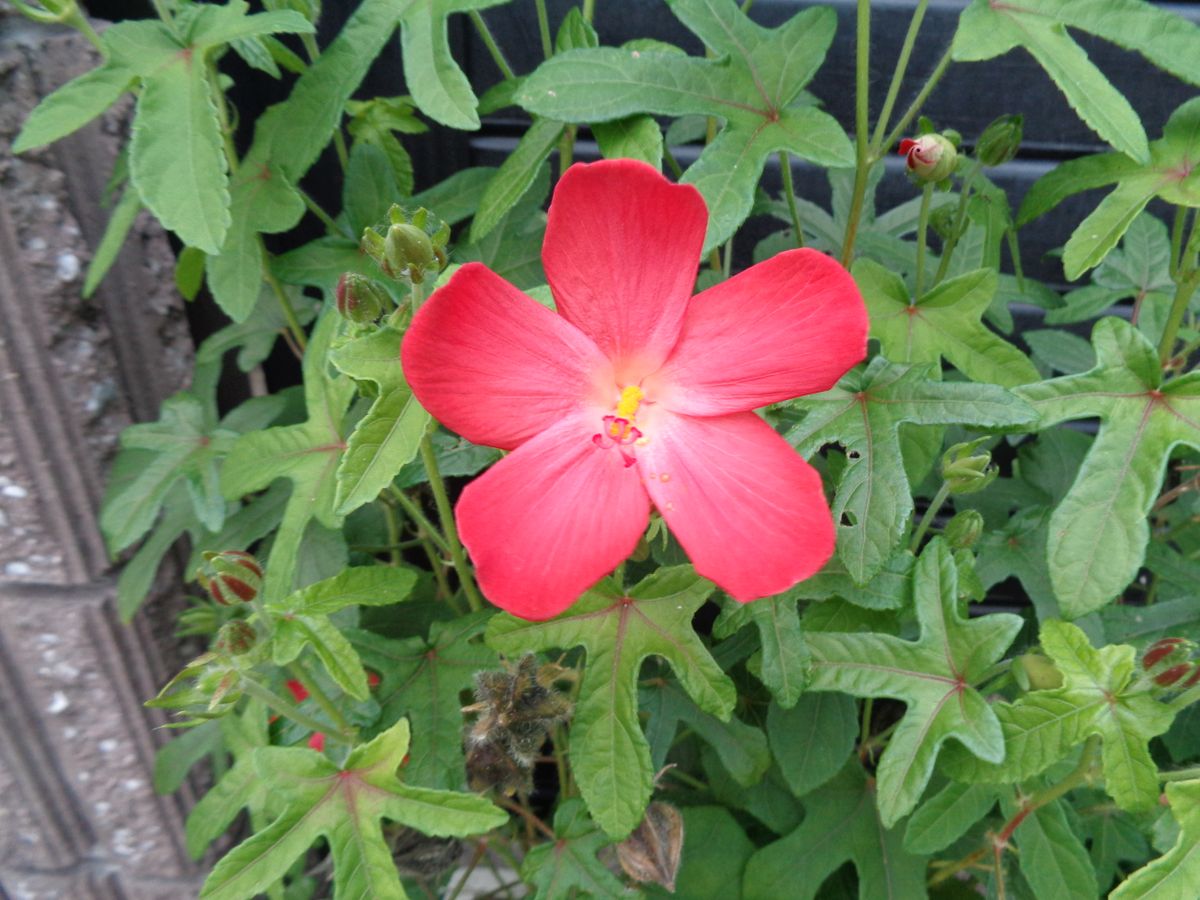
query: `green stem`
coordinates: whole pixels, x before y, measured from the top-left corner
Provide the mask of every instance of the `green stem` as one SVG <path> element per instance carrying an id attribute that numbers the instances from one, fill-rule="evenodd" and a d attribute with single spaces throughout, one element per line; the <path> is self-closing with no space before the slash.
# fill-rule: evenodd
<path id="1" fill-rule="evenodd" d="M 393 485 L 388 488 L 392 497 L 418 527 L 442 552 L 449 553 L 449 546 L 437 527 L 428 519 L 418 505 L 407 495 Z"/>
<path id="2" fill-rule="evenodd" d="M 422 461 L 426 469 L 437 507 L 452 563 L 455 569 L 471 610 L 476 612 L 484 608 L 484 602 L 476 586 L 463 548 L 459 539 L 452 509 L 444 482 L 438 469 L 435 451 L 430 437 L 426 434 L 421 441 L 420 450 Z"/>
<path id="3" fill-rule="evenodd" d="M 594 19 L 595 0 L 583 0 L 582 9 L 582 16 L 586 22 L 591 23 Z"/>
<path id="4" fill-rule="evenodd" d="M 915 553 L 920 546 L 921 542 L 937 514 L 951 493 L 948 484 L 943 483 L 925 511 L 910 544 L 910 550 Z"/>
<path id="5" fill-rule="evenodd" d="M 864 700 L 861 720 L 860 745 L 864 746 L 868 744 L 870 738 L 873 710 L 873 697 L 868 697 Z"/>
<path id="6" fill-rule="evenodd" d="M 669 768 L 666 774 L 676 779 L 695 790 L 705 792 L 709 792 L 711 787 L 698 779 L 676 767 Z"/>
<path id="7" fill-rule="evenodd" d="M 877 122 L 872 145 L 872 155 L 878 158 L 888 123 L 894 108 L 910 59 L 912 51 L 928 5 L 928 0 L 921 0 L 914 11 L 897 61 L 892 80 Z"/>
<path id="8" fill-rule="evenodd" d="M 893 129 L 879 146 L 876 153 L 881 158 L 896 143 L 923 106 L 926 101 L 945 73 L 951 62 L 951 46 L 947 48 L 919 93 Z"/>
<path id="9" fill-rule="evenodd" d="M 560 177 L 565 173 L 572 163 L 575 138 L 575 126 L 567 126 L 563 130 L 559 140 L 559 165 Z"/>
<path id="10" fill-rule="evenodd" d="M 933 185 L 928 183 L 923 186 L 918 222 L 915 282 L 913 304 L 919 303 L 923 293 L 925 273 L 925 260 L 927 245 L 927 230 Z"/>
<path id="11" fill-rule="evenodd" d="M 549 59 L 553 54 L 553 46 L 545 0 L 535 0 L 539 31 L 542 47 L 543 55 L 545 59 Z"/>
<path id="12" fill-rule="evenodd" d="M 294 188 L 300 195 L 307 209 L 317 218 L 321 221 L 330 235 L 339 236 L 345 236 L 345 231 L 337 225 L 333 218 L 318 205 L 307 192 L 300 188 Z"/>
<path id="13" fill-rule="evenodd" d="M 302 726 L 314 732 L 328 734 L 330 726 L 307 715 L 294 705 L 255 680 L 243 674 L 240 683 L 247 694 L 263 702 L 267 707 Z M 344 735 L 329 735 L 340 741 L 347 742 Z"/>
<path id="14" fill-rule="evenodd" d="M 102 58 L 107 59 L 107 53 L 99 35 L 76 4 L 72 3 L 63 14 L 63 23 L 76 29 L 100 52 Z"/>
<path id="15" fill-rule="evenodd" d="M 294 308 L 283 287 L 271 270 L 269 255 L 263 245 L 261 235 L 257 239 L 262 261 L 262 276 L 272 291 L 280 305 L 290 332 L 295 342 L 302 353 L 307 349 L 307 337 L 300 323 Z"/>
<path id="16" fill-rule="evenodd" d="M 941 282 L 947 273 L 955 248 L 965 229 L 968 204 L 972 187 L 973 177 L 976 170 L 972 170 L 964 182 L 954 224 L 949 238 L 944 248 L 934 282 L 935 286 Z"/>
<path id="17" fill-rule="evenodd" d="M 487 25 L 481 14 L 477 10 L 471 9 L 469 13 L 470 18 L 493 60 L 505 80 L 511 80 L 516 77 L 514 72 Z"/>
<path id="18" fill-rule="evenodd" d="M 1165 783 L 1196 780 L 1200 778 L 1200 767 L 1190 767 L 1188 768 L 1158 773 L 1158 780 Z"/>
<path id="19" fill-rule="evenodd" d="M 163 0 L 151 0 L 151 4 L 158 18 L 166 25 L 173 35 L 178 36 L 178 33 L 175 22 L 170 10 Z"/>
<path id="20" fill-rule="evenodd" d="M 674 156 L 670 149 L 664 142 L 663 150 L 664 158 L 668 166 L 677 180 L 683 177 L 683 169 Z"/>
<path id="21" fill-rule="evenodd" d="M 389 555 L 389 561 L 394 566 L 399 565 L 401 561 L 400 523 L 397 516 L 395 507 L 388 503 L 382 503 L 388 537 L 387 551 Z"/>
<path id="22" fill-rule="evenodd" d="M 796 244 L 797 248 L 802 248 L 804 244 L 802 228 L 793 185 L 790 155 L 787 150 L 780 150 L 778 154 L 783 184 L 783 190 L 787 203 L 792 222 Z"/>
<path id="23" fill-rule="evenodd" d="M 310 675 L 301 663 L 293 662 L 286 667 L 289 674 L 299 682 L 311 697 L 334 724 L 344 737 L 349 738 L 349 743 L 353 743 L 354 730 L 334 704 Z"/>
<path id="24" fill-rule="evenodd" d="M 855 113 L 856 167 L 854 187 L 842 249 L 841 260 L 843 266 L 849 268 L 854 256 L 854 246 L 861 217 L 866 188 L 869 165 L 868 127 L 869 101 L 870 19 L 870 0 L 858 0 L 857 8 L 856 59 L 856 94 Z"/>
<path id="25" fill-rule="evenodd" d="M 1172 357 L 1177 334 L 1190 301 L 1200 282 L 1200 270 L 1193 270 L 1179 280 L 1168 318 L 1159 347 L 1160 362 L 1165 367 Z"/>
<path id="26" fill-rule="evenodd" d="M 1186 221 L 1189 210 L 1187 207 L 1177 206 L 1174 214 L 1171 232 L 1169 274 L 1173 279 L 1177 277 L 1180 269 L 1183 246 L 1183 236 L 1186 225 Z"/>

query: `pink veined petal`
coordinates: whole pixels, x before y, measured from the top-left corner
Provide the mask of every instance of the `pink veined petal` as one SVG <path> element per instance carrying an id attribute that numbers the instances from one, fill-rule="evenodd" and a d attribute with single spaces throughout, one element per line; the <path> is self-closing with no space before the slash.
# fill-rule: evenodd
<path id="1" fill-rule="evenodd" d="M 481 590 L 492 603 L 519 617 L 537 621 L 552 617 L 570 606 L 581 594 L 625 559 L 634 549 L 647 524 L 650 503 L 635 466 L 627 469 L 619 452 L 598 448 L 590 438 L 599 422 L 589 417 L 577 416 L 561 422 L 528 441 L 465 488 L 455 511 L 461 537 L 475 564 Z"/>
<path id="2" fill-rule="evenodd" d="M 589 405 L 610 404 L 614 381 L 610 363 L 587 336 L 480 263 L 467 263 L 419 309 L 402 343 L 401 357 L 404 373 L 419 402 L 440 422 L 475 443 L 507 449 L 514 448 L 542 430 Z"/>
<path id="3" fill-rule="evenodd" d="M 700 418 L 662 413 L 647 445 L 638 448 L 638 462 L 652 500 L 700 573 L 741 602 L 779 593 L 818 571 L 834 552 L 835 531 L 818 473 L 755 413 L 739 413 L 722 417 Z"/>
<path id="4" fill-rule="evenodd" d="M 558 183 L 549 210 L 543 250 L 543 265 L 560 313 L 590 336 L 612 361 L 622 384 L 634 383 L 660 366 L 678 338 L 681 319 L 694 285 L 708 217 L 705 203 L 696 188 L 671 183 L 650 165 L 632 160 L 610 160 L 571 166 Z"/>
<path id="5" fill-rule="evenodd" d="M 833 259 L 814 250 L 802 249 L 783 252 L 696 296 L 689 305 L 678 344 L 662 369 L 651 377 L 647 391 L 671 411 L 694 415 L 711 416 L 754 409 L 778 401 L 830 389 L 846 371 L 865 357 L 868 326 L 866 308 L 851 275 Z"/>

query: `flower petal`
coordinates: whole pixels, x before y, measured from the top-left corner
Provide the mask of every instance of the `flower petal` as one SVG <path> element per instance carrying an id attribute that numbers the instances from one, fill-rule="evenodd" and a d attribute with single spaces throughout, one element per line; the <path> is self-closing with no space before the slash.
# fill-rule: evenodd
<path id="1" fill-rule="evenodd" d="M 460 534 L 476 566 L 480 587 L 491 602 L 515 615 L 532 620 L 546 619 L 560 613 L 633 551 L 648 522 L 650 502 L 635 468 L 627 468 L 617 448 L 600 449 L 590 439 L 598 423 L 588 417 L 577 416 L 559 423 L 528 441 L 465 488 L 455 512 Z"/>
<path id="2" fill-rule="evenodd" d="M 752 412 L 703 419 L 662 413 L 647 444 L 638 448 L 638 462 L 652 500 L 700 573 L 742 602 L 779 593 L 818 571 L 834 552 L 835 530 L 818 474 L 771 427 Z"/>
<path id="3" fill-rule="evenodd" d="M 647 391 L 671 411 L 708 416 L 744 411 L 798 396 L 828 390 L 850 368 L 865 357 L 868 323 L 865 306 L 851 275 L 833 259 L 813 250 L 802 249 L 781 253 L 696 296 L 689 305 L 678 344 L 661 370 L 653 375 Z"/>
<path id="4" fill-rule="evenodd" d="M 613 362 L 622 385 L 633 383 L 659 367 L 677 340 L 684 310 L 694 285 L 707 222 L 707 210 L 699 192 L 690 186 L 673 184 L 650 165 L 632 160 L 610 160 L 571 166 L 558 183 L 549 210 L 543 250 L 543 264 L 560 313 L 591 337 Z"/>
<path id="5" fill-rule="evenodd" d="M 480 263 L 467 263 L 419 309 L 403 341 L 401 355 L 404 372 L 419 402 L 440 422 L 475 443 L 510 449 L 589 404 L 612 404 L 613 378 L 610 363 L 587 336 Z"/>

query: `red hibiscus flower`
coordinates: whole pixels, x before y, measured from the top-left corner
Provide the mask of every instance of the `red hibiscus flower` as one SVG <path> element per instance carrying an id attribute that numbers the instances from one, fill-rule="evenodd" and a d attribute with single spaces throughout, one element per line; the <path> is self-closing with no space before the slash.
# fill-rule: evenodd
<path id="1" fill-rule="evenodd" d="M 493 603 L 520 617 L 537 621 L 558 614 L 633 551 L 655 506 L 700 573 L 743 602 L 780 592 L 817 571 L 834 551 L 834 528 L 818 474 L 752 409 L 829 388 L 865 355 L 868 320 L 852 277 L 832 259 L 812 250 L 787 251 L 691 298 L 707 223 L 707 209 L 692 186 L 672 184 L 651 166 L 625 159 L 572 166 L 558 184 L 550 207 L 542 258 L 558 313 L 551 312 L 481 264 L 465 264 L 417 313 L 402 345 L 402 364 L 415 395 L 434 417 L 473 442 L 513 451 L 465 488 L 455 511 L 460 534 L 477 567 L 481 589 Z"/>

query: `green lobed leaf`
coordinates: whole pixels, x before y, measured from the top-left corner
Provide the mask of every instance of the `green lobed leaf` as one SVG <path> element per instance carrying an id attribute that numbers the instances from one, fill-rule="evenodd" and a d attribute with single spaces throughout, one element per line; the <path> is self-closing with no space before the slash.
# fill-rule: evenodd
<path id="1" fill-rule="evenodd" d="M 609 122 L 595 123 L 591 128 L 604 158 L 631 158 L 641 160 L 661 170 L 663 155 L 663 137 L 661 128 L 651 116 L 635 115 Z"/>
<path id="2" fill-rule="evenodd" d="M 355 393 L 353 382 L 345 376 L 330 377 L 325 356 L 333 333 L 341 318 L 327 310 L 311 335 L 303 362 L 306 420 L 301 424 L 275 427 L 246 434 L 236 441 L 221 470 L 221 487 L 227 499 L 238 499 L 246 494 L 266 488 L 278 478 L 290 479 L 293 488 L 267 562 L 263 593 L 267 603 L 291 591 L 294 585 L 297 556 L 306 526 L 312 518 L 330 529 L 341 525 L 341 517 L 334 508 L 335 473 L 345 447 L 341 420 Z"/>
<path id="3" fill-rule="evenodd" d="M 77 130 L 102 113 L 128 90 L 135 74 L 121 65 L 108 63 L 90 71 L 61 86 L 42 100 L 30 114 L 12 145 L 12 153 L 20 153 L 49 144 Z"/>
<path id="4" fill-rule="evenodd" d="M 271 644 L 272 660 L 276 666 L 285 666 L 297 659 L 305 648 L 310 648 L 333 680 L 346 694 L 358 700 L 364 700 L 368 697 L 369 687 L 361 659 L 342 631 L 325 616 L 289 613 L 279 606 L 268 606 L 268 613 L 272 620 Z"/>
<path id="5" fill-rule="evenodd" d="M 611 843 L 589 818 L 586 805 L 580 798 L 570 798 L 560 804 L 554 815 L 554 831 L 558 841 L 536 845 L 527 853 L 521 864 L 521 878 L 534 889 L 533 900 L 556 900 L 577 891 L 594 898 L 636 898 L 640 893 L 629 889 L 598 859 L 596 853 Z"/>
<path id="6" fill-rule="evenodd" d="M 115 261 L 142 206 L 141 198 L 138 193 L 131 185 L 122 192 L 121 198 L 113 209 L 103 235 L 88 266 L 81 294 L 85 299 L 90 298 Z"/>
<path id="7" fill-rule="evenodd" d="M 237 40 L 279 33 L 292 33 L 309 34 L 314 32 L 314 26 L 301 13 L 294 10 L 278 10 L 248 15 L 249 4 L 243 0 L 230 0 L 223 5 L 205 5 L 198 7 L 195 14 L 191 17 L 187 33 L 187 43 L 197 50 L 202 51 Z"/>
<path id="8" fill-rule="evenodd" d="M 366 745 L 355 747 L 341 768 L 314 751 L 296 748 L 262 748 L 255 753 L 255 770 L 268 789 L 279 793 L 286 805 L 277 819 L 227 853 L 209 874 L 200 895 L 205 900 L 238 900 L 255 895 L 282 877 L 296 859 L 320 837 L 327 839 L 333 864 L 334 890 L 338 897 L 366 897 L 393 900 L 406 897 L 381 827 L 383 818 L 433 836 L 475 834 L 501 826 L 508 816 L 479 796 L 406 786 L 395 776 L 409 745 L 409 725 L 404 719 Z"/>
<path id="9" fill-rule="evenodd" d="M 233 223 L 217 255 L 208 262 L 209 287 L 221 308 L 237 322 L 244 320 L 254 308 L 262 280 L 263 255 L 259 234 L 286 231 L 298 223 L 306 208 L 294 186 L 315 162 L 341 122 L 344 105 L 366 74 L 371 63 L 392 36 L 400 16 L 411 4 L 406 0 L 363 0 L 334 40 L 297 80 L 288 99 L 269 108 L 257 121 L 253 141 L 230 186 Z"/>
<path id="10" fill-rule="evenodd" d="M 856 705 L 850 697 L 842 693 L 819 692 L 805 694 L 790 709 L 773 702 L 767 710 L 767 732 L 772 752 L 783 776 L 794 795 L 803 797 L 826 782 L 842 769 L 853 750 L 859 729 Z"/>
<path id="11" fill-rule="evenodd" d="M 479 242 L 498 226 L 504 218 L 532 187 L 543 164 L 556 145 L 564 129 L 563 122 L 536 117 L 529 129 L 524 133 L 513 151 L 495 172 L 479 200 L 479 206 L 471 226 L 470 238 L 472 242 Z"/>
<path id="12" fill-rule="evenodd" d="M 1139 118 L 1127 101 L 1089 60 L 1086 53 L 1074 42 L 1057 16 L 1054 3 L 1042 5 L 1037 0 L 1022 6 L 996 6 L 984 0 L 976 0 L 961 16 L 952 48 L 953 58 L 960 61 L 977 61 L 999 56 L 1019 45 L 1027 50 L 1047 72 L 1083 121 L 1112 146 L 1140 162 L 1147 162 L 1149 155 L 1146 137 Z M 1070 25 L 1091 31 L 1096 22 L 1103 19 L 1110 0 L 1076 0 L 1075 7 L 1091 6 L 1094 11 L 1090 16 L 1074 16 Z"/>
<path id="13" fill-rule="evenodd" d="M 885 827 L 890 827 L 915 807 L 930 778 L 940 747 L 952 737 L 972 754 L 995 764 L 1006 758 L 1003 737 L 996 715 L 973 686 L 1001 657 L 1023 623 L 1016 615 L 997 613 L 973 620 L 963 619 L 958 611 L 957 572 L 949 550 L 939 537 L 932 540 L 918 560 L 914 576 L 914 594 L 921 637 L 914 642 L 879 634 L 811 633 L 808 638 L 813 658 L 812 691 L 839 691 L 860 697 L 888 697 L 905 702 L 906 711 L 881 758 L 876 774 L 879 782 L 878 812 Z"/>
<path id="14" fill-rule="evenodd" d="M 1158 798 L 1157 769 L 1147 749 L 1148 740 L 1168 730 L 1173 718 L 1173 711 L 1150 695 L 1148 686 L 1134 679 L 1134 648 L 1127 645 L 1112 645 L 1096 650 L 1079 627 L 1059 620 L 1042 624 L 1041 644 L 1065 679 L 1061 688 L 1029 692 L 1013 704 L 1000 703 L 995 706 L 1007 748 L 1004 760 L 979 761 L 953 747 L 942 757 L 945 772 L 959 780 L 989 783 L 1021 781 L 1040 774 L 1093 734 L 1099 734 L 1103 742 L 1102 761 L 1107 790 L 1121 809 L 1140 810 L 1151 808 Z"/>
<path id="15" fill-rule="evenodd" d="M 674 896 L 699 900 L 742 900 L 742 871 L 754 850 L 754 846 L 735 817 L 725 808 L 713 806 L 691 806 L 681 810 L 684 822 L 684 843 Z M 668 896 L 665 891 L 654 889 L 653 895 L 657 897 Z"/>
<path id="16" fill-rule="evenodd" d="M 130 147 L 130 178 L 146 206 L 185 243 L 209 253 L 217 253 L 232 222 L 227 166 L 216 105 L 202 55 L 181 47 L 172 59 L 145 80 L 138 101 Z"/>
<path id="17" fill-rule="evenodd" d="M 390 605 L 405 600 L 417 581 L 415 570 L 410 569 L 376 565 L 350 568 L 333 577 L 308 586 L 291 594 L 274 605 L 280 610 L 303 615 L 330 615 L 348 606 L 357 605 Z"/>
<path id="18" fill-rule="evenodd" d="M 740 786 L 749 787 L 760 782 L 771 765 L 771 755 L 767 745 L 767 739 L 762 730 L 733 717 L 724 721 L 703 711 L 675 684 L 664 681 L 651 687 L 643 688 L 640 693 L 641 706 L 649 712 L 647 731 L 655 734 L 664 752 L 654 754 L 655 766 L 661 768 L 665 761 L 665 752 L 673 742 L 680 722 L 712 747 L 724 768 Z"/>
<path id="19" fill-rule="evenodd" d="M 348 638 L 368 667 L 380 674 L 381 680 L 373 694 L 381 708 L 380 727 L 386 727 L 405 715 L 416 729 L 405 777 L 412 783 L 435 788 L 458 788 L 464 779 L 462 692 L 474 687 L 474 673 L 499 666 L 499 659 L 493 651 L 472 639 L 482 632 L 486 616 L 468 616 L 453 622 L 436 622 L 430 628 L 428 639 L 420 637 L 392 640 L 370 632 L 352 629 L 347 631 Z"/>
<path id="20" fill-rule="evenodd" d="M 1039 380 L 1037 370 L 1019 350 L 984 327 L 981 318 L 991 302 L 997 287 L 997 272 L 993 269 L 979 269 L 947 280 L 914 301 L 900 277 L 871 260 L 860 257 L 853 265 L 852 272 L 866 302 L 871 324 L 870 336 L 879 340 L 883 354 L 890 360 L 900 363 L 939 363 L 943 357 L 972 380 L 1010 387 Z"/>
<path id="21" fill-rule="evenodd" d="M 864 585 L 891 559 L 914 509 L 901 453 L 898 429 L 905 422 L 923 425 L 961 424 L 986 429 L 1012 428 L 1033 422 L 1033 410 L 1004 389 L 990 385 L 933 381 L 929 366 L 900 366 L 877 356 L 866 369 L 852 370 L 830 391 L 789 402 L 785 408 L 789 413 L 804 412 L 804 418 L 784 435 L 807 458 L 827 443 L 840 443 L 847 451 L 847 463 L 839 479 L 832 508 L 838 532 L 837 553 L 851 579 Z"/>
<path id="22" fill-rule="evenodd" d="M 1060 799 L 1036 809 L 1025 818 L 1012 834 L 1018 850 L 1019 868 L 1037 897 L 1053 897 L 1068 900 L 1091 900 L 1099 895 L 1096 877 L 1087 851 L 1068 818 L 1066 805 Z M 1015 803 L 1007 803 L 1004 810 L 1010 817 L 1018 812 L 1019 806 Z"/>
<path id="23" fill-rule="evenodd" d="M 1123 320 L 1107 317 L 1096 324 L 1092 338 L 1098 362 L 1091 371 L 1018 388 L 1016 393 L 1037 410 L 1043 428 L 1065 420 L 1099 416 L 1101 430 L 1084 460 L 1074 484 L 1050 519 L 1047 552 L 1051 580 L 1065 617 L 1074 619 L 1105 606 L 1132 580 L 1143 561 L 1149 530 L 1146 518 L 1161 488 L 1164 470 L 1171 450 L 1180 443 L 1200 449 L 1200 377 L 1189 375 L 1162 385 L 1157 352 L 1145 337 Z"/>
<path id="24" fill-rule="evenodd" d="M 805 643 L 794 596 L 766 597 L 745 605 L 729 600 L 713 628 L 714 636 L 721 638 L 728 637 L 746 625 L 753 624 L 758 632 L 762 649 L 757 674 L 781 706 L 790 707 L 798 700 L 807 682 L 810 657 Z"/>
<path id="25" fill-rule="evenodd" d="M 850 762 L 828 784 L 806 797 L 806 817 L 793 833 L 756 851 L 747 864 L 743 884 L 743 900 L 809 900 L 817 896 L 823 881 L 846 862 L 853 862 L 858 878 L 860 900 L 890 897 L 917 900 L 925 897 L 925 860 L 904 850 L 901 831 L 887 827 L 875 804 L 883 798 L 856 760 Z"/>
<path id="26" fill-rule="evenodd" d="M 661 656 L 671 665 L 682 686 L 700 708 L 726 722 L 732 716 L 735 689 L 692 629 L 692 616 L 713 590 L 712 584 L 696 575 L 690 567 L 682 566 L 659 570 L 625 593 L 610 580 L 602 581 L 559 617 L 543 622 L 528 622 L 506 615 L 495 616 L 488 625 L 488 644 L 509 656 L 530 650 L 584 646 L 588 661 L 580 685 L 572 729 L 570 759 L 577 782 L 595 820 L 612 838 L 623 838 L 639 824 L 652 790 L 654 776 L 649 747 L 637 717 L 637 679 L 642 662 L 651 655 Z"/>
<path id="27" fill-rule="evenodd" d="M 422 439 L 430 425 L 431 418 L 417 401 L 404 378 L 399 360 L 401 333 L 387 326 L 340 346 L 330 354 L 330 361 L 342 372 L 354 378 L 373 381 L 379 390 L 370 408 L 347 439 L 346 451 L 337 469 L 336 507 L 339 514 L 346 514 L 373 500 L 389 485 L 404 466 L 416 456 Z"/>
<path id="28" fill-rule="evenodd" d="M 401 48 L 406 82 L 416 104 L 425 114 L 447 126 L 468 130 L 478 129 L 477 101 L 467 77 L 454 60 L 450 52 L 447 31 L 447 19 L 453 13 L 484 9 L 503 3 L 508 0 L 424 0 L 405 5 L 399 12 L 399 23 L 402 31 Z"/>
<path id="29" fill-rule="evenodd" d="M 753 23 L 731 0 L 672 0 L 671 11 L 711 49 L 716 59 L 700 59 L 660 50 L 637 48 L 576 49 L 547 61 L 526 79 L 516 95 L 517 102 L 534 114 L 562 121 L 604 122 L 644 113 L 669 116 L 712 115 L 724 122 L 721 131 L 684 175 L 683 182 L 694 184 L 705 197 L 710 216 L 705 250 L 725 241 L 749 214 L 754 192 L 767 158 L 780 149 L 822 165 L 852 166 L 853 150 L 843 130 L 832 117 L 810 106 L 792 105 L 822 62 L 833 37 L 836 21 L 831 9 L 805 9 L 774 30 Z"/>
<path id="30" fill-rule="evenodd" d="M 1140 900 L 1149 896 L 1161 900 L 1186 900 L 1194 895 L 1196 885 L 1200 877 L 1200 815 L 1200 781 L 1187 781 L 1167 784 L 1166 795 L 1172 814 L 1179 825 L 1179 835 L 1173 846 L 1162 856 L 1136 871 L 1110 894 L 1110 900 Z"/>
<path id="31" fill-rule="evenodd" d="M 930 854 L 939 852 L 954 843 L 995 806 L 998 794 L 997 789 L 988 785 L 964 784 L 952 781 L 918 807 L 908 821 L 905 831 L 903 845 L 906 851 L 915 854 Z"/>

